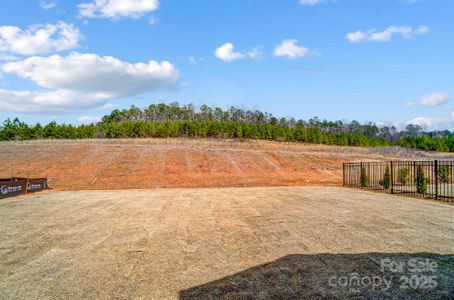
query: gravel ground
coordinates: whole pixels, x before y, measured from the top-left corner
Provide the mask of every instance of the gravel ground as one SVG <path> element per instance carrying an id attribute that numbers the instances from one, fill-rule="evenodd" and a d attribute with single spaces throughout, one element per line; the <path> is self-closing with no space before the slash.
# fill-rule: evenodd
<path id="1" fill-rule="evenodd" d="M 333 187 L 270 187 L 262 188 L 157 189 L 153 190 L 81 191 L 47 192 L 0 201 L 0 299 L 122 298 L 164 299 L 217 298 L 346 298 L 350 297 L 419 299 L 448 297 L 454 295 L 454 206 L 436 202 Z M 410 270 L 412 263 L 421 267 L 424 263 L 431 268 Z M 364 278 L 374 280 L 375 284 L 369 284 Z M 344 278 L 348 279 L 349 285 L 344 285 Z M 384 280 L 390 281 L 388 289 Z M 359 277 L 359 283 L 353 279 Z"/>

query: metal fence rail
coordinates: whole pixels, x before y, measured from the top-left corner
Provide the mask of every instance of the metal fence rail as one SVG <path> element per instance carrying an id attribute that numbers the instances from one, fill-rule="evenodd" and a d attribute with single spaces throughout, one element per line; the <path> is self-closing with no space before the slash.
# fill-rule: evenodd
<path id="1" fill-rule="evenodd" d="M 343 163 L 343 185 L 346 187 L 359 188 L 369 190 L 375 190 L 393 194 L 399 194 L 427 198 L 431 198 L 439 200 L 454 201 L 454 161 L 436 161 L 403 161 L 375 162 Z"/>

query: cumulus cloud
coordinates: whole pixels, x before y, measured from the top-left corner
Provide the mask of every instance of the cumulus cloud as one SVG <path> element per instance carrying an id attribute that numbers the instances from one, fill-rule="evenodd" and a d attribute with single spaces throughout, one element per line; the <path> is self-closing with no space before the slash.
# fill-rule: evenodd
<path id="1" fill-rule="evenodd" d="M 323 2 L 325 0 L 299 0 L 299 3 L 304 6 L 309 6 L 319 4 Z"/>
<path id="2" fill-rule="evenodd" d="M 79 16 L 87 18 L 103 18 L 117 20 L 115 19 L 128 18 L 139 18 L 147 14 L 154 11 L 159 7 L 159 0 L 95 0 L 88 3 L 83 3 L 78 5 L 79 11 Z"/>
<path id="3" fill-rule="evenodd" d="M 255 59 L 257 60 L 262 58 L 263 57 L 263 53 L 261 52 L 259 48 L 255 48 L 252 50 L 248 52 L 241 52 L 235 51 L 234 46 L 232 43 L 228 42 L 216 49 L 215 54 L 216 57 L 226 62 L 231 62 L 235 60 L 240 59 L 248 58 Z"/>
<path id="4" fill-rule="evenodd" d="M 216 57 L 224 61 L 229 62 L 239 59 L 243 58 L 246 56 L 245 55 L 241 53 L 234 50 L 234 45 L 231 43 L 225 43 L 225 44 L 216 49 L 215 54 Z"/>
<path id="5" fill-rule="evenodd" d="M 421 105 L 428 106 L 439 106 L 449 101 L 448 96 L 446 93 L 442 92 L 436 92 L 429 94 L 425 95 L 418 101 Z"/>
<path id="6" fill-rule="evenodd" d="M 448 95 L 444 92 L 433 92 L 433 93 L 422 96 L 419 100 L 406 102 L 405 105 L 408 107 L 413 107 L 419 104 L 419 105 L 428 106 L 438 106 L 443 104 L 449 101 L 449 99 Z"/>
<path id="7" fill-rule="evenodd" d="M 170 87 L 174 85 L 178 78 L 178 72 L 172 64 L 166 61 L 161 62 L 151 61 L 147 63 L 139 63 L 133 64 L 125 62 L 110 56 L 99 56 L 95 54 L 86 54 L 74 53 L 65 57 L 59 55 L 55 55 L 48 57 L 31 57 L 19 62 L 10 62 L 5 64 L 0 68 L 6 73 L 12 73 L 17 75 L 22 78 L 31 80 L 42 87 L 53 89 L 60 89 L 76 91 L 84 93 L 101 93 L 110 97 L 126 97 L 147 91 Z"/>
<path id="8" fill-rule="evenodd" d="M 0 100 L 0 109 L 11 111 L 30 112 L 82 110 L 103 105 L 108 99 L 134 96 L 146 92 L 171 88 L 177 84 L 179 77 L 179 71 L 169 62 L 165 61 L 161 62 L 151 61 L 144 63 L 131 64 L 109 56 L 99 56 L 95 54 L 86 54 L 74 53 L 65 57 L 58 55 L 47 57 L 31 57 L 21 61 L 5 63 L 0 69 L 5 73 L 14 74 L 22 78 L 30 80 L 43 88 L 52 90 L 41 92 L 30 92 L 4 91 Z M 9 101 L 8 96 L 12 97 L 15 101 Z"/>
<path id="9" fill-rule="evenodd" d="M 433 125 L 435 120 L 433 118 L 421 117 L 417 117 L 415 118 L 410 120 L 405 124 L 410 125 L 410 124 L 414 125 L 418 125 L 424 127 L 429 127 Z"/>
<path id="10" fill-rule="evenodd" d="M 394 35 L 399 35 L 405 39 L 410 39 L 416 37 L 414 36 L 425 34 L 429 32 L 429 28 L 426 26 L 420 26 L 414 29 L 414 28 L 407 26 L 390 26 L 383 31 L 379 32 L 373 29 L 365 32 L 359 30 L 355 32 L 348 33 L 346 37 L 349 41 L 353 43 L 370 42 L 389 42 Z"/>
<path id="11" fill-rule="evenodd" d="M 79 122 L 87 124 L 91 124 L 96 123 L 100 121 L 101 121 L 101 117 L 97 116 L 82 116 L 78 118 Z"/>
<path id="12" fill-rule="evenodd" d="M 66 90 L 46 91 L 13 91 L 0 89 L 0 110 L 23 113 L 60 113 L 81 111 L 101 105 L 107 100 L 103 95 L 89 94 L 84 94 Z"/>
<path id="13" fill-rule="evenodd" d="M 413 119 L 406 122 L 407 125 L 411 124 L 414 125 L 418 125 L 422 127 L 426 130 L 437 130 L 449 128 L 452 128 L 454 123 L 452 119 L 448 118 L 425 117 L 424 117 L 417 117 Z"/>
<path id="14" fill-rule="evenodd" d="M 295 39 L 285 39 L 276 47 L 274 52 L 274 56 L 281 57 L 295 58 L 307 56 L 307 55 L 311 54 L 311 52 L 308 48 L 304 47 L 298 45 L 298 41 Z M 318 55 L 320 54 L 316 52 L 315 52 L 312 53 Z"/>
<path id="15" fill-rule="evenodd" d="M 44 54 L 51 52 L 68 50 L 73 49 L 78 47 L 81 36 L 79 29 L 72 25 L 64 22 L 59 22 L 56 24 L 34 25 L 25 30 L 14 26 L 0 26 L 0 55 L 17 55 L 26 56 Z"/>

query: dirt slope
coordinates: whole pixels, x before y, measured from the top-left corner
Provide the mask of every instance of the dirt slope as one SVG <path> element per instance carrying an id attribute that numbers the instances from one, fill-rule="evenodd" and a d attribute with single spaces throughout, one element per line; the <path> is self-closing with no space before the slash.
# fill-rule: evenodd
<path id="1" fill-rule="evenodd" d="M 0 143 L 0 160 L 5 163 L 0 164 L 0 177 L 17 176 L 29 176 L 33 177 L 46 176 L 52 178 L 51 186 L 57 189 L 77 190 L 82 189 L 112 189 L 135 188 L 181 187 L 265 186 L 322 185 L 340 185 L 342 178 L 342 161 L 422 158 L 433 159 L 437 155 L 398 149 L 375 149 L 297 144 L 255 141 L 173 139 L 137 139 L 130 140 L 42 141 Z"/>

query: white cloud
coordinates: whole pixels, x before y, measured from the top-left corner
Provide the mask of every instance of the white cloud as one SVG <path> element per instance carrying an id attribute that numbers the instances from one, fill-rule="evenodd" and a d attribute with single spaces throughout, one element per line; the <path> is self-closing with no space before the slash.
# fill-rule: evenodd
<path id="1" fill-rule="evenodd" d="M 79 4 L 78 6 L 79 10 L 79 16 L 87 18 L 105 18 L 114 20 L 124 18 L 138 18 L 143 16 L 148 13 L 155 11 L 159 5 L 159 0 L 93 0 L 92 2 Z"/>
<path id="2" fill-rule="evenodd" d="M 57 6 L 57 3 L 53 1 L 45 0 L 41 2 L 40 5 L 41 8 L 46 10 L 54 8 Z"/>
<path id="3" fill-rule="evenodd" d="M 439 106 L 449 101 L 448 96 L 446 93 L 442 92 L 436 92 L 426 95 L 424 95 L 419 101 L 420 104 L 426 106 Z"/>
<path id="4" fill-rule="evenodd" d="M 225 44 L 216 49 L 215 54 L 216 57 L 224 61 L 229 62 L 239 59 L 245 58 L 244 54 L 239 52 L 235 52 L 233 43 L 225 43 Z"/>
<path id="5" fill-rule="evenodd" d="M 409 39 L 413 38 L 418 35 L 425 34 L 429 32 L 429 28 L 426 26 L 420 26 L 414 29 L 408 26 L 391 26 L 383 31 L 379 32 L 373 29 L 365 32 L 359 30 L 355 32 L 348 33 L 346 37 L 348 40 L 354 43 L 367 42 L 388 42 L 392 40 L 393 35 L 400 35 L 405 39 Z"/>
<path id="6" fill-rule="evenodd" d="M 87 124 L 91 124 L 96 123 L 100 121 L 101 121 L 101 117 L 97 116 L 82 116 L 78 118 L 79 122 Z"/>
<path id="7" fill-rule="evenodd" d="M 263 54 L 260 48 L 255 48 L 250 51 L 246 51 L 242 52 L 235 51 L 234 46 L 232 43 L 228 42 L 217 48 L 215 52 L 215 56 L 220 59 L 227 62 L 231 62 L 238 59 L 251 58 L 251 59 L 260 60 L 263 56 Z"/>
<path id="8" fill-rule="evenodd" d="M 295 39 L 285 39 L 275 48 L 274 55 L 278 57 L 282 57 L 295 58 L 302 57 L 306 56 L 310 54 L 310 50 L 308 48 L 300 46 L 297 45 L 298 41 Z"/>
<path id="9" fill-rule="evenodd" d="M 24 113 L 41 113 L 46 114 L 53 113 L 81 111 L 101 105 L 107 100 L 101 95 L 84 94 L 66 90 L 46 91 L 13 91 L 0 89 L 0 110 Z"/>
<path id="10" fill-rule="evenodd" d="M 309 6 L 319 4 L 323 2 L 325 0 L 299 0 L 299 3 L 304 6 Z"/>
<path id="11" fill-rule="evenodd" d="M 452 128 L 454 124 L 453 120 L 449 118 L 424 117 L 417 117 L 413 119 L 406 122 L 407 125 L 411 124 L 414 125 L 418 125 L 422 127 L 426 130 L 440 130 L 448 128 Z"/>
<path id="12" fill-rule="evenodd" d="M 71 24 L 69 24 L 62 22 L 58 22 L 57 24 L 35 25 L 31 26 L 27 29 L 23 30 L 18 27 L 12 26 L 0 26 L 0 54 L 7 55 L 19 55 L 26 56 L 44 54 L 55 51 L 61 51 L 73 49 L 79 46 L 79 41 L 82 37 L 78 29 Z"/>
<path id="13" fill-rule="evenodd" d="M 421 117 L 417 117 L 408 121 L 407 120 L 407 125 L 413 124 L 411 125 L 417 125 L 425 127 L 429 127 L 433 125 L 435 120 L 433 118 Z"/>
<path id="14" fill-rule="evenodd" d="M 32 80 L 41 87 L 53 89 L 62 89 L 90 93 L 101 93 L 108 96 L 115 97 L 125 97 L 152 90 L 174 86 L 179 76 L 178 72 L 172 64 L 166 61 L 161 62 L 151 61 L 144 63 L 131 64 L 120 60 L 110 56 L 99 56 L 95 54 L 86 54 L 74 53 L 65 57 L 59 55 L 55 55 L 47 57 L 31 57 L 19 62 L 12 62 L 4 64 L 1 68 L 5 73 L 13 73 L 23 78 Z"/>
<path id="15" fill-rule="evenodd" d="M 7 63 L 0 67 L 3 72 L 15 74 L 22 78 L 31 80 L 39 86 L 52 91 L 34 91 L 30 92 L 2 91 L 2 97 L 0 97 L 0 109 L 10 111 L 32 112 L 61 111 L 65 112 L 72 110 L 77 111 L 103 105 L 108 99 L 134 96 L 146 92 L 175 87 L 179 78 L 179 72 L 172 64 L 166 61 L 161 62 L 151 61 L 144 63 L 131 64 L 109 56 L 99 56 L 95 54 L 86 54 L 74 53 L 65 57 L 55 55 L 48 57 L 31 57 L 21 61 Z M 8 97 L 12 97 L 14 101 L 10 101 Z"/>

